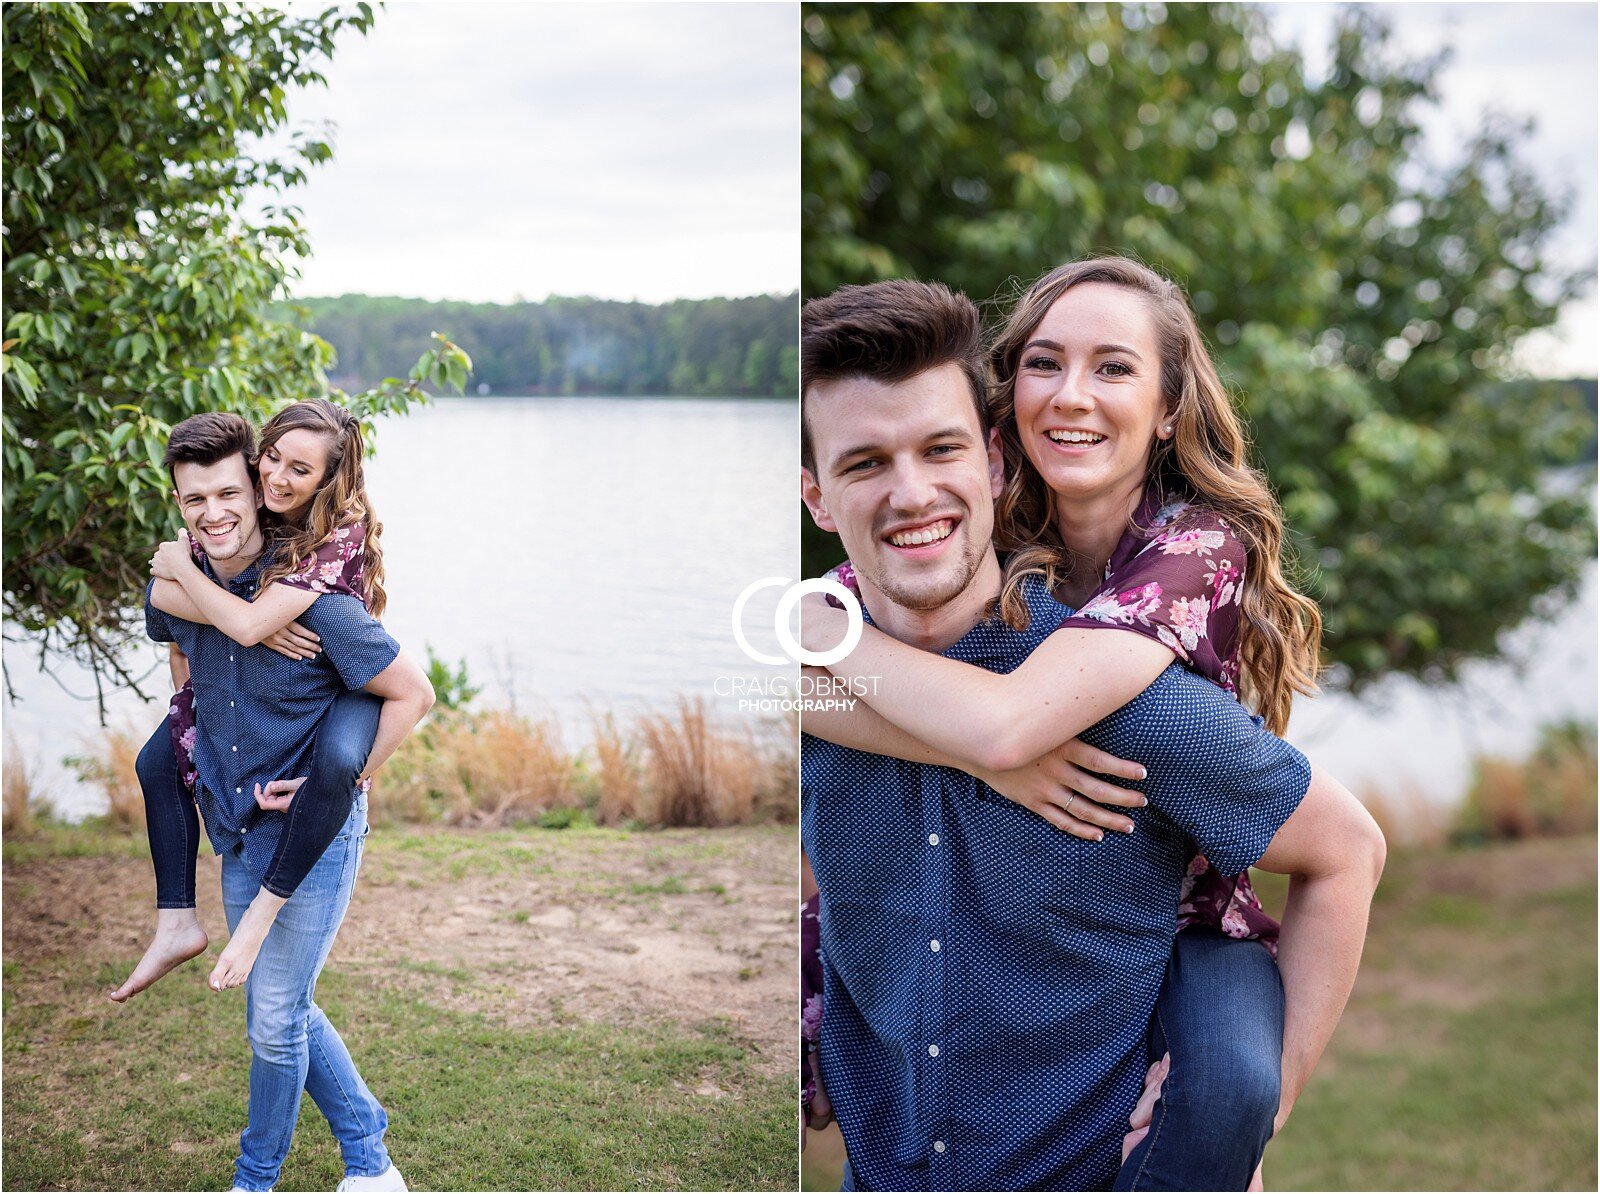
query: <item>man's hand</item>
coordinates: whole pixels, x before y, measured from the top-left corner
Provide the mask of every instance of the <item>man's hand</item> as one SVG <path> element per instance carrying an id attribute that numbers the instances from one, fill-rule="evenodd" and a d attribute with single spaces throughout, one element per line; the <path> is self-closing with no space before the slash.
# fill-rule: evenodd
<path id="1" fill-rule="evenodd" d="M 808 1113 L 804 1126 L 812 1130 L 820 1131 L 828 1127 L 834 1118 L 831 1107 L 831 1102 L 827 1096 L 817 1064 L 816 1058 L 814 1054 L 806 1059 L 816 1083 L 816 1089 L 807 1109 Z M 802 1131 L 802 1151 L 805 1146 L 805 1133 Z"/>
<path id="2" fill-rule="evenodd" d="M 191 554 L 190 541 L 187 531 L 180 531 L 177 539 L 160 543 L 150 560 L 150 570 L 153 577 L 177 582 L 181 580 L 182 570 L 195 568 Z"/>
<path id="3" fill-rule="evenodd" d="M 1151 1065 L 1147 1072 L 1144 1089 L 1129 1119 L 1131 1129 L 1124 1137 L 1122 1149 L 1122 1159 L 1125 1163 L 1132 1151 L 1148 1133 L 1152 1122 L 1154 1105 L 1159 1097 L 1165 1079 L 1170 1069 L 1170 1054 L 1165 1054 L 1161 1060 Z"/>
<path id="4" fill-rule="evenodd" d="M 293 621 L 263 639 L 261 644 L 292 660 L 313 659 L 320 651 L 320 637 L 299 623 Z"/>
<path id="5" fill-rule="evenodd" d="M 1133 820 L 1101 807 L 1141 808 L 1149 802 L 1141 793 L 1106 782 L 1101 776 L 1116 776 L 1137 782 L 1147 776 L 1141 764 L 1119 759 L 1074 738 L 1023 767 L 1000 773 L 973 772 L 977 777 L 1000 794 L 1074 836 L 1089 840 L 1100 840 L 1106 831 L 1126 833 L 1133 831 Z"/>
<path id="6" fill-rule="evenodd" d="M 286 811 L 298 790 L 306 781 L 306 777 L 293 779 L 269 781 L 265 788 L 257 783 L 254 788 L 254 798 L 259 807 L 268 811 Z"/>

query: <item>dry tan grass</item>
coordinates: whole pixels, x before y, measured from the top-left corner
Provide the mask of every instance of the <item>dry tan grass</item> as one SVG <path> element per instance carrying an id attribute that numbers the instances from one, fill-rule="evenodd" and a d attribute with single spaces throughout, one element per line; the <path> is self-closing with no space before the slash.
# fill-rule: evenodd
<path id="1" fill-rule="evenodd" d="M 643 787 L 638 747 L 619 725 L 612 714 L 591 716 L 591 749 L 595 760 L 594 777 L 598 789 L 594 814 L 599 824 L 615 825 L 639 818 Z"/>
<path id="2" fill-rule="evenodd" d="M 69 760 L 82 779 L 98 787 L 107 797 L 107 820 L 112 826 L 131 831 L 145 829 L 146 817 L 142 789 L 137 776 L 136 765 L 138 754 L 144 743 L 144 736 L 124 728 L 108 728 L 87 742 L 88 753 Z"/>
<path id="3" fill-rule="evenodd" d="M 507 710 L 441 710 L 406 741 L 376 777 L 370 809 L 374 824 L 445 822 L 473 827 L 528 823 L 555 809 L 583 810 L 601 824 L 639 823 L 666 827 L 722 826 L 760 821 L 793 822 L 797 813 L 796 776 L 797 723 L 757 733 L 745 724 L 725 725 L 714 718 L 703 699 L 682 697 L 670 713 L 645 714 L 624 722 L 610 714 L 591 716 L 591 742 L 578 754 L 569 753 L 556 720 L 534 718 Z M 115 823 L 143 825 L 143 807 L 133 769 L 137 748 L 126 734 L 107 733 L 90 756 L 76 762 L 81 774 L 108 793 Z M 132 801 L 118 801 L 117 793 L 131 794 Z"/>
<path id="4" fill-rule="evenodd" d="M 747 731 L 728 730 L 716 724 L 708 714 L 703 698 L 680 698 L 674 714 L 648 714 L 640 717 L 635 730 L 645 756 L 645 821 L 675 827 L 739 824 L 750 820 L 754 805 L 754 787 L 762 771 L 759 750 Z"/>
<path id="5" fill-rule="evenodd" d="M 535 720 L 507 710 L 493 710 L 468 717 L 453 718 L 436 725 L 429 771 L 430 786 L 442 796 L 444 819 L 453 824 L 498 826 L 531 821 L 547 810 L 573 804 L 572 760 L 562 743 L 559 727 L 552 721 Z"/>
<path id="6" fill-rule="evenodd" d="M 1562 836 L 1596 831 L 1596 786 L 1600 777 L 1594 727 L 1570 721 L 1545 728 L 1534 752 L 1521 762 L 1480 755 L 1475 761 L 1473 782 L 1456 822 L 1456 837 L 1473 839 L 1512 840 L 1540 836 Z"/>
<path id="7" fill-rule="evenodd" d="M 3 806 L 3 832 L 8 835 L 25 836 L 35 832 L 42 800 L 29 764 L 14 737 L 8 733 L 5 739 L 4 753 Z"/>

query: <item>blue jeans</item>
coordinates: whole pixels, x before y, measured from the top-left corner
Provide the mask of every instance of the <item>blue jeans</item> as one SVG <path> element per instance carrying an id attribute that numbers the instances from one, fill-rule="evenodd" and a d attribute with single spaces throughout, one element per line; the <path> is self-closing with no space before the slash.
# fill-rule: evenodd
<path id="1" fill-rule="evenodd" d="M 1280 1096 L 1284 992 L 1275 962 L 1259 942 L 1232 939 L 1213 929 L 1195 928 L 1179 933 L 1150 1029 L 1148 1049 L 1151 1062 L 1170 1052 L 1171 1064 L 1146 1137 L 1135 1148 L 1117 1175 L 1114 1190 L 1245 1190 L 1271 1136 Z"/>
<path id="2" fill-rule="evenodd" d="M 247 1190 L 268 1190 L 275 1183 L 290 1147 L 303 1092 L 308 1093 L 327 1119 L 341 1150 L 346 1176 L 376 1176 L 391 1163 L 383 1140 L 387 1125 L 386 1112 L 364 1083 L 340 1036 L 313 999 L 315 985 L 347 909 L 361 861 L 367 829 L 365 797 L 359 797 L 337 836 L 278 914 L 245 985 L 247 1029 L 252 1051 L 247 1125 L 242 1134 L 233 1183 Z M 230 933 L 235 929 L 260 885 L 234 851 L 222 858 L 222 892 Z"/>
<path id="3" fill-rule="evenodd" d="M 373 744 L 382 700 L 360 691 L 344 693 L 335 699 L 319 724 L 307 778 L 290 804 L 278 845 L 261 885 L 277 896 L 291 897 L 344 825 L 351 812 L 351 799 Z M 194 798 L 182 785 L 169 729 L 164 720 L 139 753 L 135 766 L 146 806 L 147 832 L 156 879 L 158 909 L 195 907 L 196 860 L 200 831 Z"/>

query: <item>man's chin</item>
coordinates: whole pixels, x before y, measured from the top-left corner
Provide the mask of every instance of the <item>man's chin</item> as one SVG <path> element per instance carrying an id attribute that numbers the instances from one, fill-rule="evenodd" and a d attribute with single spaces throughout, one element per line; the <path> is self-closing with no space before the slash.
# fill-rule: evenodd
<path id="1" fill-rule="evenodd" d="M 975 562 L 959 557 L 946 562 L 936 572 L 910 571 L 887 560 L 877 576 L 868 576 L 873 584 L 895 605 L 910 611 L 927 612 L 938 609 L 958 598 L 970 584 L 977 570 Z"/>

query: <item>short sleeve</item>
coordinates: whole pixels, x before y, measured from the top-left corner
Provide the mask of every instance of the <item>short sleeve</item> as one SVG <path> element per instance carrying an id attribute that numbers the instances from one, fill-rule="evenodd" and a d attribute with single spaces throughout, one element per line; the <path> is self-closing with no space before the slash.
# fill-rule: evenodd
<path id="1" fill-rule="evenodd" d="M 279 579 L 278 583 L 322 594 L 341 594 L 362 600 L 364 556 L 364 526 L 359 521 L 336 529 L 304 563 L 299 571 Z"/>
<path id="2" fill-rule="evenodd" d="M 334 667 L 345 687 L 353 691 L 360 689 L 392 663 L 400 651 L 399 645 L 385 630 L 381 623 L 371 617 L 359 600 L 339 593 L 317 597 L 311 606 L 298 620 L 319 636 L 323 654 Z"/>
<path id="3" fill-rule="evenodd" d="M 1114 557 L 1110 576 L 1075 613 L 1062 621 L 1061 627 L 1124 629 L 1150 637 L 1172 650 L 1177 659 L 1234 694 L 1237 690 L 1240 605 L 1247 555 L 1235 532 L 1221 516 L 1191 505 L 1163 508 L 1153 535 L 1124 563 Z"/>
<path id="4" fill-rule="evenodd" d="M 152 597 L 155 580 L 153 579 L 147 584 L 144 608 L 147 636 L 154 641 L 170 643 L 176 641 L 169 616 L 153 604 Z"/>
<path id="5" fill-rule="evenodd" d="M 1083 740 L 1118 757 L 1140 761 L 1149 773 L 1139 786 L 1155 808 L 1193 838 L 1202 853 L 1222 875 L 1238 875 L 1255 863 L 1299 804 L 1310 784 L 1311 768 L 1302 752 L 1266 730 L 1263 723 L 1211 682 L 1174 663 L 1129 704 L 1084 733 Z"/>

